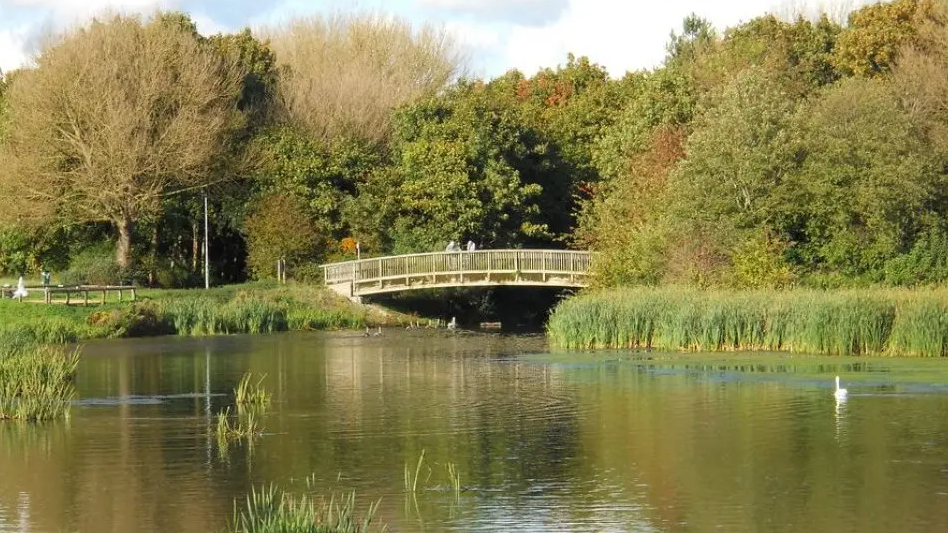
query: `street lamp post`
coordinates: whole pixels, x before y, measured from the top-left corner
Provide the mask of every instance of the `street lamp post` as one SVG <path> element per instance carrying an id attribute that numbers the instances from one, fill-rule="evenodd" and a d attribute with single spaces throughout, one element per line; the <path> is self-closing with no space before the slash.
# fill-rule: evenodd
<path id="1" fill-rule="evenodd" d="M 204 267 L 205 289 L 209 289 L 209 235 L 208 212 L 208 201 L 207 192 L 205 188 L 204 195 L 204 256 L 205 262 Z"/>

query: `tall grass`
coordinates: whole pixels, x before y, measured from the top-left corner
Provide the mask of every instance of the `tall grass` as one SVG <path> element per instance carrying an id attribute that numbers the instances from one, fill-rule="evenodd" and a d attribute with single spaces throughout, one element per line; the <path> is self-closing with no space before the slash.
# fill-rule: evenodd
<path id="1" fill-rule="evenodd" d="M 188 297 L 162 300 L 158 302 L 159 312 L 179 335 L 197 336 L 242 333 L 258 334 L 284 331 L 315 330 L 339 328 L 358 328 L 366 326 L 367 318 L 365 311 L 347 302 L 341 306 L 338 302 L 308 301 L 298 300 L 291 295 L 274 292 L 270 294 L 253 295 L 248 293 L 240 293 L 224 302 L 214 298 Z"/>
<path id="2" fill-rule="evenodd" d="M 68 350 L 62 347 L 42 346 L 32 344 L 21 337 L 14 336 L 9 342 L 0 341 L 0 420 L 42 421 L 69 417 L 70 401 L 74 395 L 73 379 L 80 355 L 78 349 Z"/>
<path id="3" fill-rule="evenodd" d="M 385 531 L 386 527 L 382 525 L 373 526 L 380 501 L 371 504 L 362 519 L 357 517 L 354 494 L 338 499 L 334 497 L 327 503 L 318 504 L 313 498 L 305 496 L 293 496 L 272 486 L 258 491 L 254 489 L 247 499 L 245 506 L 238 510 L 235 505 L 233 523 L 228 530 L 234 533 L 367 533 L 371 531 Z"/>
<path id="4" fill-rule="evenodd" d="M 948 289 L 921 290 L 889 289 L 839 291 L 798 290 L 776 291 L 711 291 L 667 287 L 663 288 L 632 288 L 586 293 L 563 302 L 552 313 L 546 329 L 554 346 L 576 349 L 615 348 L 646 348 L 695 351 L 760 350 L 842 355 L 898 355 L 936 357 L 948 355 Z"/>

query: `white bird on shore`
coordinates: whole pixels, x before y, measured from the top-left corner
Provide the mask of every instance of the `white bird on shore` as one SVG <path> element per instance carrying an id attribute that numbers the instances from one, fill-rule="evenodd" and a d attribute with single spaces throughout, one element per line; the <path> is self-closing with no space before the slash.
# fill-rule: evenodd
<path id="1" fill-rule="evenodd" d="M 20 276 L 18 281 L 17 288 L 13 293 L 12 298 L 23 298 L 28 296 L 28 292 L 25 287 L 24 280 L 22 276 Z"/>
<path id="2" fill-rule="evenodd" d="M 838 374 L 835 379 L 835 390 L 834 395 L 836 399 L 841 400 L 846 399 L 848 393 L 847 389 L 840 388 L 840 379 Z"/>
<path id="3" fill-rule="evenodd" d="M 452 317 L 451 321 L 447 324 L 447 328 L 452 330 L 456 328 L 457 326 L 456 317 Z"/>
<path id="4" fill-rule="evenodd" d="M 380 336 L 382 335 L 382 331 L 380 325 L 375 333 L 373 333 L 373 336 Z"/>

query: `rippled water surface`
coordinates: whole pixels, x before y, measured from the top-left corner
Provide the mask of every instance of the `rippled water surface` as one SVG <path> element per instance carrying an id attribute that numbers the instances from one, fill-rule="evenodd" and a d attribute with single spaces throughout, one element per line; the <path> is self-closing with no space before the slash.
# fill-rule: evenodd
<path id="1" fill-rule="evenodd" d="M 70 421 L 36 426 L 0 422 L 0 532 L 220 532 L 250 489 L 274 482 L 296 491 L 307 491 L 306 477 L 319 495 L 356 491 L 361 507 L 381 498 L 380 517 L 392 531 L 540 531 L 915 532 L 948 531 L 948 370 L 944 361 L 838 359 L 759 354 L 736 356 L 611 353 L 550 354 L 542 337 L 509 337 L 422 331 L 390 331 L 378 338 L 344 333 L 95 342 L 86 346 L 77 381 L 79 396 Z M 216 414 L 234 402 L 230 392 L 247 369 L 262 374 L 275 399 L 262 436 L 252 449 L 237 445 L 222 455 L 212 436 Z M 405 495 L 404 471 L 425 452 L 416 496 Z M 841 405 L 832 396 L 832 377 L 840 372 L 851 396 Z M 448 463 L 456 465 L 462 488 L 459 498 L 449 487 Z"/>

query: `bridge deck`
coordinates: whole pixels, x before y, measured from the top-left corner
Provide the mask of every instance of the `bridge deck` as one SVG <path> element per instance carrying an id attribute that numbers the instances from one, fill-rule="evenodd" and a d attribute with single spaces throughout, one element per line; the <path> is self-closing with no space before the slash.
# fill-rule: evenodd
<path id="1" fill-rule="evenodd" d="M 553 250 L 482 250 L 480 251 L 442 252 L 382 257 L 322 265 L 325 283 L 335 290 L 349 297 L 426 288 L 468 286 L 517 285 L 563 287 L 585 287 L 589 268 L 590 252 Z"/>

